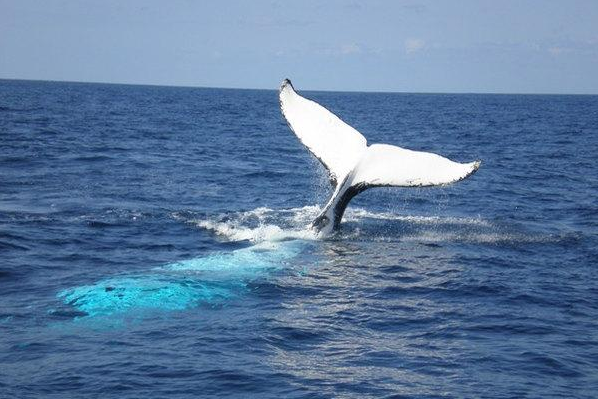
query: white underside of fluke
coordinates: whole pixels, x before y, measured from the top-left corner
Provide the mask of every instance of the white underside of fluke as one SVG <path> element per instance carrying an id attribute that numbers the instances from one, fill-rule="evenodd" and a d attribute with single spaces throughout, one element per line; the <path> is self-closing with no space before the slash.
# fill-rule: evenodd
<path id="1" fill-rule="evenodd" d="M 364 136 L 321 105 L 298 94 L 289 80 L 285 79 L 281 86 L 279 95 L 282 112 L 289 126 L 299 139 L 328 170 L 335 191 L 322 213 L 314 223 L 314 227 L 324 233 L 328 232 L 337 227 L 345 207 L 352 197 L 367 188 L 384 186 L 415 187 L 445 185 L 464 179 L 476 171 L 480 165 L 480 161 L 465 163 L 455 162 L 436 154 L 411 150 L 387 144 L 373 144 L 369 146 Z"/>

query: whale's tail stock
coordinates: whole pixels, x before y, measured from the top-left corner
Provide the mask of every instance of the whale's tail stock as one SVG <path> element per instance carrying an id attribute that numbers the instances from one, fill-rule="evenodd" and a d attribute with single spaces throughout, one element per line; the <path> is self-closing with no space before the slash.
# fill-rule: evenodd
<path id="1" fill-rule="evenodd" d="M 334 191 L 325 207 L 312 224 L 315 229 L 323 233 L 327 233 L 338 227 L 348 204 L 353 197 L 366 189 L 374 187 L 418 187 L 447 185 L 464 179 L 472 174 L 479 168 L 481 161 L 466 163 L 458 163 L 436 154 L 409 150 L 396 146 L 384 144 L 373 144 L 368 146 L 366 138 L 327 109 L 315 102 L 303 97 L 296 92 L 290 80 L 285 79 L 281 86 L 279 95 L 282 112 L 290 128 L 304 145 L 327 168 Z"/>

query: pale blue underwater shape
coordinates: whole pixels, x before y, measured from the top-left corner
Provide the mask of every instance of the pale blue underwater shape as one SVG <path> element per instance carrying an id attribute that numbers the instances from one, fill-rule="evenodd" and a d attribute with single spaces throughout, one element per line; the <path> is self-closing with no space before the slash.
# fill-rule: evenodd
<path id="1" fill-rule="evenodd" d="M 248 283 L 260 278 L 266 278 L 273 273 L 282 269 L 287 262 L 298 255 L 305 243 L 299 240 L 271 243 L 264 243 L 228 252 L 222 251 L 205 256 L 169 264 L 153 269 L 146 274 L 119 276 L 104 279 L 92 284 L 65 289 L 57 294 L 65 303 L 86 314 L 86 317 L 107 316 L 132 312 L 154 310 L 168 311 L 188 309 L 204 303 L 217 303 L 236 296 L 246 289 Z"/>

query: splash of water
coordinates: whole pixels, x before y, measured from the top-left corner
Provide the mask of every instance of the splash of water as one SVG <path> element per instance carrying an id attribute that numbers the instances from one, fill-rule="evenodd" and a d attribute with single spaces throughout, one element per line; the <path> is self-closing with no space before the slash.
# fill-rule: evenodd
<path id="1" fill-rule="evenodd" d="M 265 207 L 257 208 L 253 210 L 222 215 L 216 218 L 204 219 L 191 219 L 186 221 L 199 227 L 213 232 L 229 241 L 248 241 L 256 243 L 275 242 L 293 239 L 306 240 L 314 240 L 318 238 L 318 234 L 309 226 L 321 209 L 316 206 L 308 206 L 284 210 L 276 210 Z"/>
<path id="2" fill-rule="evenodd" d="M 404 215 L 391 212 L 377 212 L 351 206 L 345 213 L 343 228 L 330 238 L 335 239 L 353 239 L 373 241 L 403 241 L 427 243 L 460 242 L 467 242 L 488 244 L 505 243 L 529 243 L 553 241 L 558 238 L 512 230 L 505 226 L 500 226 L 480 217 L 475 217 Z M 249 211 L 233 212 L 209 218 L 200 218 L 190 217 L 184 221 L 210 231 L 228 241 L 247 241 L 257 243 L 273 242 L 292 239 L 307 240 L 315 240 L 329 237 L 322 237 L 308 227 L 320 210 L 319 206 L 306 206 L 306 207 L 278 210 L 262 207 Z"/>

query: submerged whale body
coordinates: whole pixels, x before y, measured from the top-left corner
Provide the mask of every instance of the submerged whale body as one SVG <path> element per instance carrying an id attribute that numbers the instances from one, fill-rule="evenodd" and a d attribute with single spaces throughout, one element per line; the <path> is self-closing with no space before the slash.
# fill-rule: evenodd
<path id="1" fill-rule="evenodd" d="M 368 146 L 366 138 L 331 112 L 314 101 L 304 98 L 296 92 L 290 80 L 285 79 L 281 86 L 279 95 L 281 110 L 290 128 L 311 153 L 322 163 L 329 173 L 331 183 L 334 190 L 330 199 L 322 211 L 312 223 L 312 227 L 318 231 L 325 234 L 339 227 L 344 212 L 348 204 L 353 197 L 366 189 L 374 187 L 411 187 L 442 186 L 462 180 L 474 173 L 480 166 L 481 161 L 466 163 L 458 163 L 433 153 L 414 151 L 387 144 L 373 144 Z"/>

